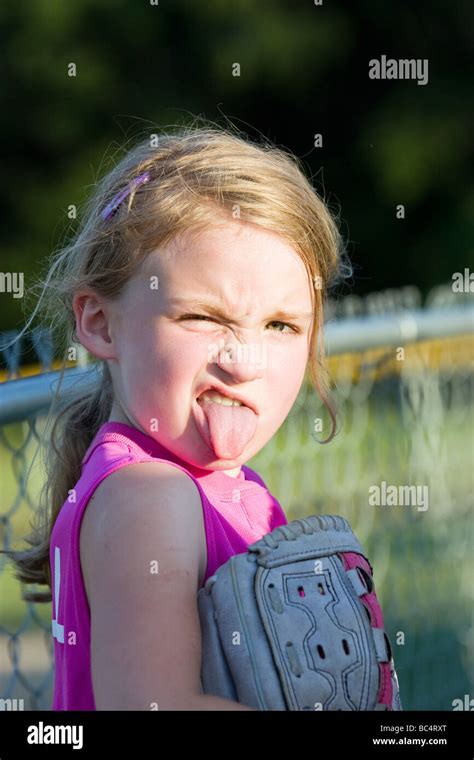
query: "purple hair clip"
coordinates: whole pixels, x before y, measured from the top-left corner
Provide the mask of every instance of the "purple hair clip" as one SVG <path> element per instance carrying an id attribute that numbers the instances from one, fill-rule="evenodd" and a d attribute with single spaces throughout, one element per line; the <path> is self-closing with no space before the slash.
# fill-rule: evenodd
<path id="1" fill-rule="evenodd" d="M 136 188 L 150 180 L 150 172 L 147 171 L 137 177 L 132 179 L 128 184 L 127 188 L 114 196 L 114 197 L 101 213 L 101 217 L 104 221 L 110 218 L 116 211 L 125 198 Z"/>

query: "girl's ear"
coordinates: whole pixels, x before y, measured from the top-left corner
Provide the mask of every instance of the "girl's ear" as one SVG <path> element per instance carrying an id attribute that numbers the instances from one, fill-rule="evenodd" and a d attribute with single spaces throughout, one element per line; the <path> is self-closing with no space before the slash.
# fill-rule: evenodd
<path id="1" fill-rule="evenodd" d="M 110 314 L 106 301 L 98 296 L 93 290 L 82 290 L 74 295 L 72 306 L 76 319 L 76 332 L 78 340 L 94 357 L 101 359 L 116 359 L 115 348 L 110 328 Z"/>

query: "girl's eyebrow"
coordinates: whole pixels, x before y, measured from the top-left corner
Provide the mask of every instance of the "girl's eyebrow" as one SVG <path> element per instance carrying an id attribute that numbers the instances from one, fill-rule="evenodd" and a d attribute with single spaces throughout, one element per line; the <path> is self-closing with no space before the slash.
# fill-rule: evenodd
<path id="1" fill-rule="evenodd" d="M 184 306 L 189 309 L 200 309 L 212 315 L 230 322 L 235 320 L 225 313 L 221 306 L 200 300 L 193 299 L 189 299 L 182 297 L 176 297 L 169 300 L 170 305 Z M 313 311 L 298 313 L 290 312 L 283 310 L 278 310 L 267 318 L 289 320 L 308 319 L 313 317 Z"/>

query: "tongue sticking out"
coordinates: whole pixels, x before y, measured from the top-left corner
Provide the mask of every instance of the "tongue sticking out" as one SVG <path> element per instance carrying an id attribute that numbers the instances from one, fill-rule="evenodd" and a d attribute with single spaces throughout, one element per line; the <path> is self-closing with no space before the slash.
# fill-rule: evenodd
<path id="1" fill-rule="evenodd" d="M 211 443 L 217 458 L 227 458 L 236 459 L 242 452 L 254 434 L 257 423 L 257 416 L 251 409 L 245 406 L 226 406 L 207 400 L 199 401 L 208 422 Z"/>

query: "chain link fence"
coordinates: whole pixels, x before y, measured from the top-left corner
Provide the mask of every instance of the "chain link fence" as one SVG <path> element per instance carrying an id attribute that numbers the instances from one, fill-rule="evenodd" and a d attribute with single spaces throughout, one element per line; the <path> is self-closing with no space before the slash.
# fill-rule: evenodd
<path id="1" fill-rule="evenodd" d="M 329 365 L 339 409 L 339 433 L 329 445 L 320 445 L 328 430 L 324 407 L 309 382 L 305 382 L 290 415 L 267 446 L 247 464 L 259 471 L 291 519 L 312 514 L 341 514 L 348 519 L 374 566 L 374 579 L 394 653 L 404 709 L 438 710 L 470 709 L 474 673 L 473 643 L 474 639 L 473 492 L 474 445 L 473 408 L 474 308 L 471 294 L 454 294 L 448 285 L 433 290 L 423 302 L 416 287 L 374 294 L 364 298 L 349 297 L 329 303 L 326 337 Z M 22 547 L 42 482 L 38 448 L 46 429 L 46 417 L 58 372 L 47 332 L 34 330 L 29 339 L 41 366 L 21 367 L 22 346 L 17 344 L 3 356 L 3 373 L 0 377 L 0 539 L 4 548 Z M 0 704 L 6 709 L 51 709 L 53 672 L 50 606 L 22 602 L 20 584 L 13 579 L 11 562 L 0 554 Z M 79 352 L 77 361 L 65 372 L 65 385 L 91 380 L 86 352 Z"/>

